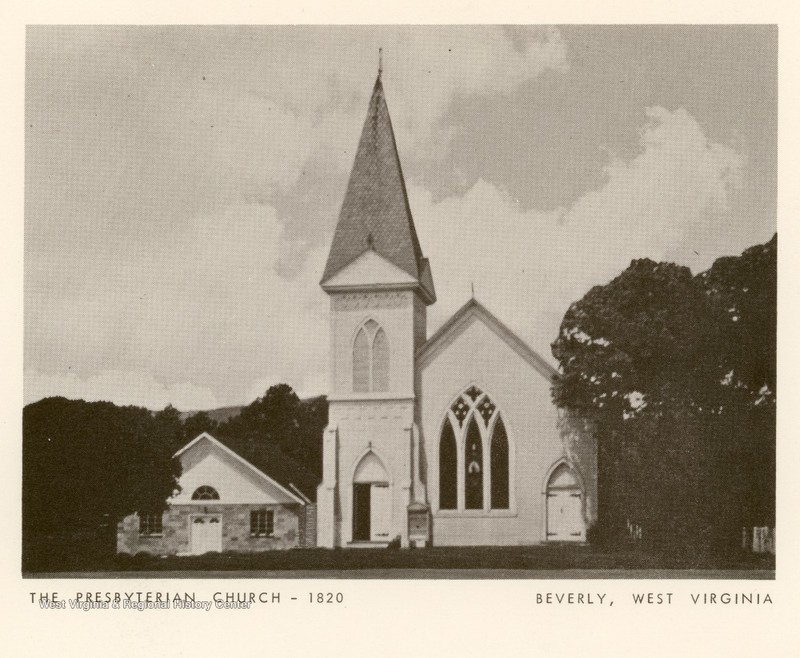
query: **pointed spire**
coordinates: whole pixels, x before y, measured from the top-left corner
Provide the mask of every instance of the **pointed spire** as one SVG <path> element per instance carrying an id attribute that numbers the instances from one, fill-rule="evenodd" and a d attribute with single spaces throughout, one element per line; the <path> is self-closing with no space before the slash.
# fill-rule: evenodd
<path id="1" fill-rule="evenodd" d="M 322 281 L 323 284 L 368 249 L 372 249 L 418 281 L 431 298 L 435 299 L 427 260 L 423 257 L 410 209 L 401 166 L 381 80 L 382 58 L 357 150 L 349 181 Z"/>
<path id="2" fill-rule="evenodd" d="M 382 75 L 383 67 L 383 50 L 381 46 L 379 49 L 379 54 L 378 75 L 378 76 L 379 81 Z"/>

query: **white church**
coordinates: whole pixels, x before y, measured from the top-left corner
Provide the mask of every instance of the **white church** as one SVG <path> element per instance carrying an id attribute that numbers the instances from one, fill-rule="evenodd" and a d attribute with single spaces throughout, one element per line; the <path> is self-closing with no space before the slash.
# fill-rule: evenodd
<path id="1" fill-rule="evenodd" d="M 427 307 L 437 302 L 432 269 L 416 234 L 380 74 L 374 88 L 321 285 L 330 298 L 329 424 L 324 433 L 323 479 L 317 490 L 317 545 L 324 547 L 381 547 L 399 539 L 401 545 L 519 545 L 549 542 L 583 542 L 597 514 L 596 447 L 590 433 L 554 406 L 550 390 L 557 371 L 473 297 L 431 337 L 427 333 Z"/>

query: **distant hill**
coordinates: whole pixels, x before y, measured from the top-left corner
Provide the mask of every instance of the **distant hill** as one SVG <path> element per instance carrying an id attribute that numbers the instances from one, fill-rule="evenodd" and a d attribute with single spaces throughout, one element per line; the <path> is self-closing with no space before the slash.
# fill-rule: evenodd
<path id="1" fill-rule="evenodd" d="M 224 407 L 211 410 L 205 410 L 209 417 L 217 422 L 222 423 L 226 421 L 230 418 L 239 414 L 245 405 Z M 190 411 L 180 412 L 180 417 L 183 422 L 189 417 L 199 412 L 195 410 L 196 411 Z"/>
<path id="2" fill-rule="evenodd" d="M 210 410 L 202 410 L 212 419 L 221 424 L 230 418 L 239 414 L 248 405 L 239 405 L 219 408 Z M 327 396 L 321 395 L 302 399 L 300 404 L 309 405 L 324 399 Z M 198 410 L 180 412 L 180 417 L 181 421 L 185 421 L 189 417 L 200 412 Z"/>

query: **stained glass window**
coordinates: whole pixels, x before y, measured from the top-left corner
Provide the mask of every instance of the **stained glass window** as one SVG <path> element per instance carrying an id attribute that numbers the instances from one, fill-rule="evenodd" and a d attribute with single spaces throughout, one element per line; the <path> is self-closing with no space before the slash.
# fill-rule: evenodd
<path id="1" fill-rule="evenodd" d="M 482 443 L 479 429 L 473 415 L 468 427 L 465 446 L 465 509 L 483 509 L 483 458 Z"/>
<path id="2" fill-rule="evenodd" d="M 465 394 L 470 397 L 473 402 L 481 395 L 482 391 L 478 388 L 473 385 L 465 391 Z"/>
<path id="3" fill-rule="evenodd" d="M 461 396 L 452 404 L 451 410 L 458 421 L 459 427 L 463 426 L 463 422 L 466 416 L 469 411 L 469 406 Z"/>
<path id="4" fill-rule="evenodd" d="M 439 447 L 439 509 L 457 509 L 457 446 L 454 432 L 449 420 L 445 420 Z"/>
<path id="5" fill-rule="evenodd" d="M 488 425 L 489 421 L 493 415 L 495 411 L 496 407 L 487 395 L 480 403 L 478 406 L 479 411 L 483 419 L 485 424 Z"/>
<path id="6" fill-rule="evenodd" d="M 502 418 L 498 418 L 493 431 L 490 445 L 491 473 L 491 509 L 509 509 L 509 454 L 508 439 Z"/>

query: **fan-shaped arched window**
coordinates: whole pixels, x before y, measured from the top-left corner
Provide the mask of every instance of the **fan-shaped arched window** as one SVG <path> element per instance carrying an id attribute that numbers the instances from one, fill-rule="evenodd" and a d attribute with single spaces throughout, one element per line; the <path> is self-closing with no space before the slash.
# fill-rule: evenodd
<path id="1" fill-rule="evenodd" d="M 388 339 L 386 333 L 374 320 L 370 319 L 364 323 L 357 333 L 353 345 L 353 392 L 387 392 L 389 388 L 389 378 L 390 352 Z"/>
<path id="2" fill-rule="evenodd" d="M 457 446 L 455 436 L 450 422 L 447 418 L 444 423 L 439 449 L 439 509 L 457 509 Z"/>
<path id="3" fill-rule="evenodd" d="M 509 509 L 509 457 L 508 440 L 502 418 L 498 418 L 493 431 L 490 445 L 491 483 L 491 509 Z"/>
<path id="4" fill-rule="evenodd" d="M 204 485 L 197 488 L 192 495 L 192 500 L 219 500 L 220 498 L 219 494 L 216 489 L 208 485 Z"/>

